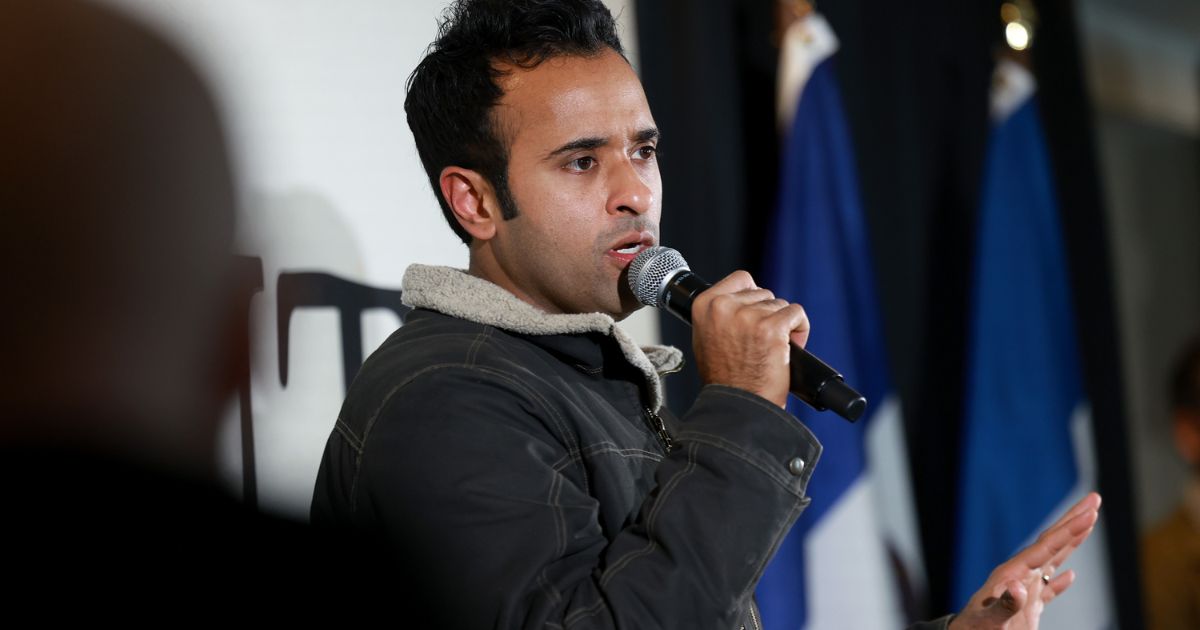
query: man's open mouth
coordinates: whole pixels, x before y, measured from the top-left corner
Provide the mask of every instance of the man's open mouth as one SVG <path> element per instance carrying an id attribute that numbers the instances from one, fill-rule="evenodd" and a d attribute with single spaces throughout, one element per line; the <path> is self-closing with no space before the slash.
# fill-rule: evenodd
<path id="1" fill-rule="evenodd" d="M 626 260 L 628 260 L 639 253 L 644 249 L 653 246 L 656 240 L 654 234 L 648 231 L 629 232 L 609 250 L 610 254 Z"/>

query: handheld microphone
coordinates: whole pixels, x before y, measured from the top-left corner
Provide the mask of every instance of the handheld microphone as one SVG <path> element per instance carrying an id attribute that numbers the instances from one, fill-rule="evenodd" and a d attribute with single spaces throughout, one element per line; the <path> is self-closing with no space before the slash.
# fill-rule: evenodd
<path id="1" fill-rule="evenodd" d="M 693 274 L 679 251 L 667 247 L 655 246 L 642 251 L 631 262 L 628 269 L 628 281 L 631 290 L 642 304 L 666 309 L 691 326 L 691 309 L 696 295 L 713 285 Z M 791 393 L 818 411 L 831 410 L 851 422 L 857 420 L 865 410 L 867 402 L 863 396 L 845 383 L 842 375 L 792 341 L 790 359 Z"/>

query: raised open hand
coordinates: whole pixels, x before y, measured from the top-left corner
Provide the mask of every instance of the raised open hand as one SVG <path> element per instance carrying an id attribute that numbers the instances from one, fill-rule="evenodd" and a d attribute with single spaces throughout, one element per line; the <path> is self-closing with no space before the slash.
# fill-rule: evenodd
<path id="1" fill-rule="evenodd" d="M 1068 557 L 1091 534 L 1097 519 L 1101 500 L 1098 494 L 1090 493 L 1068 510 L 1064 516 L 1042 533 L 1034 543 L 996 568 L 950 625 L 950 630 L 1037 630 L 1043 607 L 1071 586 L 1076 574 L 1070 570 L 1058 575 L 1054 575 Z"/>

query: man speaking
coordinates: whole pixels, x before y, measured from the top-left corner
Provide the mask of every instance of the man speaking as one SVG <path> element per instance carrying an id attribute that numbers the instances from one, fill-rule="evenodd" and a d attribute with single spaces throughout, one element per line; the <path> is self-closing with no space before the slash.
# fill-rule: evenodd
<path id="1" fill-rule="evenodd" d="M 367 360 L 349 392 L 323 455 L 311 512 L 314 524 L 354 529 L 351 554 L 392 554 L 423 581 L 429 603 L 450 626 L 473 628 L 761 628 L 752 593 L 774 551 L 809 501 L 804 490 L 822 451 L 812 434 L 783 408 L 789 391 L 789 344 L 806 342 L 809 325 L 802 307 L 779 300 L 738 271 L 698 295 L 691 310 L 697 366 L 705 385 L 690 410 L 678 420 L 662 407 L 661 377 L 679 368 L 680 352 L 664 347 L 640 348 L 615 325 L 640 306 L 625 283 L 626 268 L 639 251 L 657 244 L 663 194 L 657 159 L 658 133 L 638 78 L 625 60 L 611 15 L 599 0 L 460 1 L 450 8 L 437 39 L 411 77 L 405 109 L 425 168 L 447 221 L 471 251 L 468 271 L 414 265 L 404 274 L 404 298 L 414 309 L 403 326 Z M 1000 568 L 950 627 L 1035 627 L 1042 605 L 1070 584 L 1072 573 L 1052 574 L 1091 529 L 1100 500 L 1092 495 L 1031 548 Z M 946 627 L 948 617 L 926 627 Z"/>

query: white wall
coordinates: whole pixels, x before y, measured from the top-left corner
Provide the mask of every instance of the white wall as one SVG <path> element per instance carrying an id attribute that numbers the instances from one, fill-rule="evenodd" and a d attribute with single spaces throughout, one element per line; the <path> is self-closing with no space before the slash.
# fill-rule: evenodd
<path id="1" fill-rule="evenodd" d="M 338 3 L 318 0 L 106 0 L 158 28 L 192 58 L 208 78 L 223 111 L 240 186 L 242 251 L 263 258 L 265 286 L 252 308 L 252 329 L 255 342 L 252 396 L 260 504 L 268 510 L 305 518 L 320 456 L 343 397 L 338 314 L 308 310 L 293 315 L 288 387 L 280 385 L 277 351 L 275 280 L 281 271 L 325 271 L 374 286 L 398 288 L 405 268 L 412 262 L 466 266 L 466 250 L 446 225 L 421 167 L 403 112 L 404 83 L 434 35 L 444 0 L 362 0 Z M 240 444 L 236 413 L 230 412 L 220 454 L 223 472 L 232 488 L 241 488 Z M 364 353 L 373 350 L 399 322 L 387 312 L 364 316 Z M 645 312 L 624 325 L 639 339 L 650 344 L 658 339 L 656 319 Z M 633 58 L 636 54 L 632 7 L 615 0 L 609 3 L 622 22 L 623 38 Z"/>

